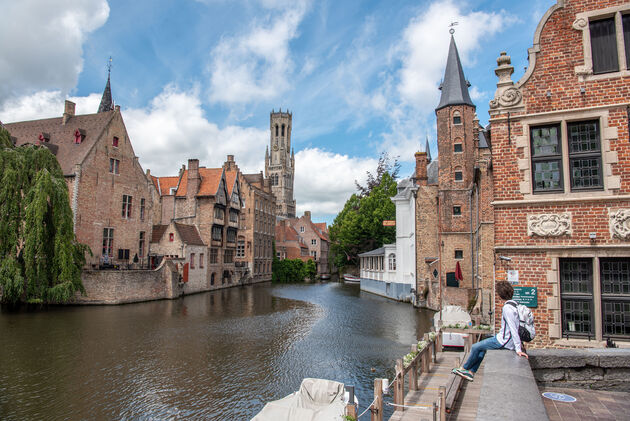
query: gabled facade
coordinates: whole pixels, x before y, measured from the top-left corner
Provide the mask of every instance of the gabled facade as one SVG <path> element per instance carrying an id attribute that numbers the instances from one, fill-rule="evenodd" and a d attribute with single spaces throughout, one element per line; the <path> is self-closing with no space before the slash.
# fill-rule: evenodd
<path id="1" fill-rule="evenodd" d="M 263 177 L 262 172 L 258 174 L 242 174 L 235 162 L 233 156 L 229 155 L 223 167 L 229 180 L 234 179 L 234 183 L 227 183 L 241 189 L 242 206 L 240 220 L 241 225 L 239 231 L 235 259 L 237 268 L 246 271 L 246 279 L 250 282 L 260 282 L 271 281 L 272 274 L 273 244 L 275 228 L 275 198 L 271 191 L 269 180 Z"/>
<path id="2" fill-rule="evenodd" d="M 304 241 L 308 248 L 308 254 L 316 263 L 318 275 L 329 274 L 330 272 L 328 263 L 329 239 L 327 230 L 320 227 L 311 221 L 311 211 L 305 211 L 304 215 L 300 218 L 290 219 L 289 222 L 294 229 Z"/>
<path id="3" fill-rule="evenodd" d="M 534 345 L 547 347 L 602 346 L 605 340 L 630 341 L 630 167 L 629 119 L 630 93 L 630 4 L 626 1 L 588 1 L 560 0 L 544 14 L 535 32 L 533 47 L 529 49 L 529 66 L 520 81 L 512 82 L 510 57 L 503 51 L 498 59 L 495 72 L 499 78 L 495 98 L 489 103 L 493 145 L 496 279 L 513 281 L 517 287 L 535 287 L 537 302 L 532 308 L 536 321 L 537 334 Z"/>
<path id="4" fill-rule="evenodd" d="M 30 144 L 41 144 L 47 146 L 56 157 L 62 169 L 68 188 L 74 219 L 74 229 L 78 241 L 89 246 L 93 255 L 86 257 L 88 267 L 144 267 L 148 265 L 149 238 L 153 221 L 153 186 L 142 169 L 135 154 L 119 108 L 109 108 L 95 114 L 75 115 L 75 103 L 66 100 L 63 117 L 5 124 L 7 129 L 15 139 L 17 145 Z"/>
<path id="5" fill-rule="evenodd" d="M 231 177 L 229 182 L 224 169 L 199 167 L 199 160 L 189 159 L 188 168 L 182 167 L 175 187 L 173 177 L 153 177 L 153 182 L 156 189 L 162 193 L 159 213 L 162 217 L 161 225 L 168 225 L 173 221 L 194 226 L 198 229 L 202 240 L 208 247 L 207 260 L 207 273 L 208 289 L 217 288 L 237 284 L 242 281 L 242 273 L 236 270 L 235 261 L 236 249 L 242 203 L 240 182 L 237 176 Z"/>

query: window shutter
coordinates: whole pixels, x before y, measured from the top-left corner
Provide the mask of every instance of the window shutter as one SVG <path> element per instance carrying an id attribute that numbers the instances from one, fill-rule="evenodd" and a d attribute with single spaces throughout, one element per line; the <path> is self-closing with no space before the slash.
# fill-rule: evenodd
<path id="1" fill-rule="evenodd" d="M 590 30 L 593 67 L 594 74 L 618 71 L 619 69 L 617 50 L 615 24 L 614 18 L 610 18 L 591 22 L 589 26 Z"/>
<path id="2" fill-rule="evenodd" d="M 626 62 L 627 68 L 630 69 L 630 14 L 622 15 L 623 29 L 623 34 L 625 47 Z"/>

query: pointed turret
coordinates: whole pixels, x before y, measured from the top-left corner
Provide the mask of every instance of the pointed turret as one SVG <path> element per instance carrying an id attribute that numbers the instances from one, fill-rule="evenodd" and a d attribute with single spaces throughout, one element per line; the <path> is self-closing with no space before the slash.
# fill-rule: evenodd
<path id="1" fill-rule="evenodd" d="M 428 135 L 426 139 L 425 151 L 427 155 L 427 162 L 431 162 L 432 158 L 431 157 L 429 141 Z"/>
<path id="2" fill-rule="evenodd" d="M 112 98 L 110 82 L 110 76 L 108 71 L 108 77 L 105 89 L 97 112 L 99 113 L 109 111 L 114 109 L 114 106 Z"/>
<path id="3" fill-rule="evenodd" d="M 470 84 L 465 78 L 455 41 L 452 35 L 451 39 L 445 71 L 444 78 L 440 88 L 442 92 L 439 104 L 436 111 L 447 106 L 458 105 L 469 105 L 474 106 L 469 94 L 468 88 Z"/>

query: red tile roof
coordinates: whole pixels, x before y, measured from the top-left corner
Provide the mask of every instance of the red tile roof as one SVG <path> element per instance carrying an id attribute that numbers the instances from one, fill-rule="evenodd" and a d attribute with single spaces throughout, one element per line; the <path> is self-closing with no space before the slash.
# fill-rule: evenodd
<path id="1" fill-rule="evenodd" d="M 223 176 L 223 168 L 210 168 L 200 167 L 199 172 L 201 179 L 199 190 L 196 194 L 198 196 L 212 196 L 216 195 L 219 189 L 220 182 Z M 187 193 L 188 170 L 184 170 L 176 195 L 178 197 L 184 197 Z"/>
<path id="2" fill-rule="evenodd" d="M 184 243 L 190 245 L 205 245 L 202 240 L 198 230 L 196 226 L 186 224 L 174 223 L 175 228 Z M 152 230 L 151 243 L 159 243 L 164 234 L 169 226 L 170 225 L 154 225 Z"/>
<path id="3" fill-rule="evenodd" d="M 231 197 L 233 189 L 234 186 L 238 175 L 236 170 L 230 170 L 226 171 L 226 179 L 227 191 L 228 197 Z"/>
<path id="4" fill-rule="evenodd" d="M 171 188 L 177 188 L 179 181 L 179 176 L 175 176 L 159 177 L 151 176 L 153 183 L 161 196 L 170 195 Z"/>
<path id="5" fill-rule="evenodd" d="M 99 113 L 72 116 L 67 120 L 66 124 L 62 126 L 62 117 L 11 123 L 5 124 L 5 128 L 10 132 L 11 136 L 17 138 L 16 145 L 31 144 L 38 144 L 40 134 L 48 133 L 51 139 L 46 143 L 57 147 L 56 156 L 65 176 L 74 174 L 74 165 L 82 163 L 98 138 L 102 135 L 103 131 L 115 115 L 116 111 L 108 111 Z M 75 144 L 75 131 L 78 129 L 85 131 L 85 139 L 79 144 Z"/>

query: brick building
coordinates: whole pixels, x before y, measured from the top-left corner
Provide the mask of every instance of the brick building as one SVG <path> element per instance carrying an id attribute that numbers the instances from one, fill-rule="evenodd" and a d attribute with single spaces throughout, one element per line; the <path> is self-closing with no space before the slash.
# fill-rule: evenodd
<path id="1" fill-rule="evenodd" d="M 153 216 L 153 186 L 141 167 L 135 154 L 119 108 L 112 105 L 109 77 L 98 114 L 75 115 L 75 103 L 66 100 L 63 116 L 54 118 L 5 124 L 17 144 L 39 144 L 47 146 L 57 158 L 67 183 L 74 220 L 74 230 L 78 241 L 89 246 L 94 256 L 86 256 L 88 267 L 116 265 L 124 267 L 142 266 L 146 264 Z"/>
<path id="2" fill-rule="evenodd" d="M 499 78 L 494 100 L 490 102 L 495 197 L 494 201 L 495 227 L 496 280 L 506 280 L 518 281 L 517 287 L 537 287 L 537 306 L 533 308 L 537 326 L 536 346 L 601 346 L 606 338 L 630 340 L 630 149 L 628 123 L 630 111 L 630 4 L 626 1 L 589 1 L 559 0 L 544 15 L 535 31 L 533 46 L 529 50 L 529 65 L 523 77 L 515 83 L 511 79 L 513 69 L 506 53 L 501 53 L 495 72 Z"/>
<path id="3" fill-rule="evenodd" d="M 275 227 L 276 257 L 281 260 L 286 259 L 300 259 L 303 261 L 311 260 L 314 258 L 309 255 L 309 249 L 305 241 L 287 220 L 279 220 Z"/>
<path id="4" fill-rule="evenodd" d="M 233 285 L 243 281 L 244 273 L 236 268 L 235 259 L 242 204 L 241 183 L 238 173 L 233 173 L 228 177 L 224 168 L 210 168 L 200 167 L 198 159 L 188 159 L 188 169 L 184 166 L 177 177 L 151 177 L 154 185 L 162 199 L 155 205 L 162 207 L 155 213 L 161 216 L 160 225 L 169 225 L 173 222 L 194 226 L 198 231 L 202 241 L 208 248 L 206 256 L 207 276 L 206 290 Z"/>
<path id="5" fill-rule="evenodd" d="M 242 174 L 236 164 L 232 155 L 228 155 L 228 159 L 223 165 L 228 180 L 237 176 L 240 182 L 243 205 L 241 212 L 241 226 L 238 234 L 235 261 L 237 266 L 246 268 L 249 280 L 253 282 L 271 281 L 272 274 L 273 244 L 276 220 L 275 215 L 276 206 L 275 197 L 272 193 L 269 179 L 264 178 L 262 172 L 255 174 Z"/>
<path id="6" fill-rule="evenodd" d="M 182 293 L 187 294 L 208 290 L 207 263 L 206 265 L 207 246 L 202 240 L 198 230 L 194 225 L 189 225 L 172 222 L 167 225 L 157 225 L 153 226 L 151 241 L 151 254 L 162 256 L 171 260 L 175 263 L 182 266 L 180 271 L 182 276 Z"/>
<path id="7" fill-rule="evenodd" d="M 289 219 L 289 223 L 304 241 L 308 248 L 308 253 L 316 263 L 318 275 L 326 274 L 330 273 L 328 262 L 329 241 L 328 233 L 325 224 L 316 224 L 311 221 L 311 211 L 305 211 L 303 216 L 299 218 Z"/>
<path id="8" fill-rule="evenodd" d="M 469 84 L 464 75 L 454 38 L 452 36 L 442 85 L 440 101 L 436 110 L 439 160 L 432 161 L 427 144 L 425 152 L 416 153 L 416 169 L 415 180 L 418 187 L 416 195 L 416 259 L 417 301 L 419 305 L 434 309 L 450 304 L 459 305 L 465 308 L 475 304 L 479 315 L 487 319 L 492 301 L 491 295 L 492 279 L 493 214 L 490 205 L 492 193 L 491 153 L 487 134 L 479 123 L 474 105 L 468 91 Z"/>

